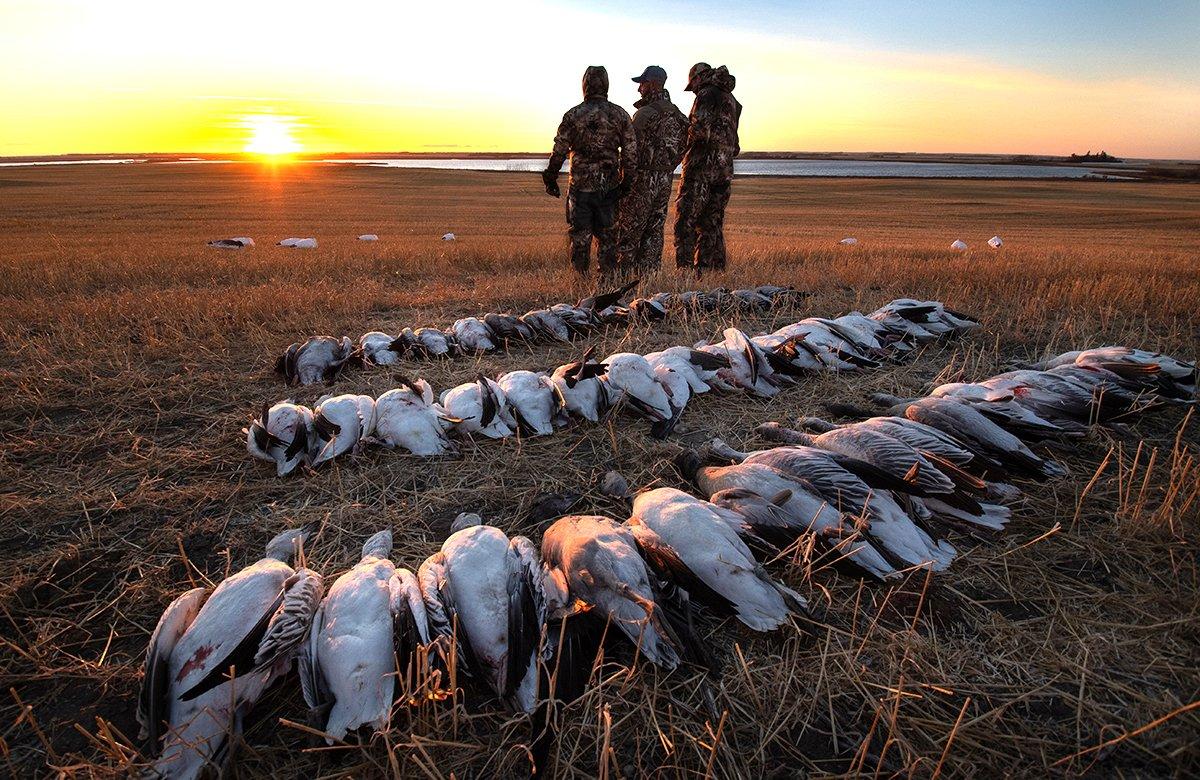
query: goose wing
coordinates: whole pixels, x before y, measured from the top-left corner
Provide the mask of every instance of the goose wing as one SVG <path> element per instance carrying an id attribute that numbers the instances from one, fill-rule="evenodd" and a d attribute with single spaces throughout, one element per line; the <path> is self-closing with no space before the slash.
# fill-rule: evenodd
<path id="1" fill-rule="evenodd" d="M 511 557 L 508 584 L 508 646 L 502 696 L 512 699 L 529 671 L 531 661 L 540 641 L 542 611 L 539 607 L 540 576 L 536 551 L 530 541 L 521 535 L 510 540 L 509 550 Z"/>
<path id="2" fill-rule="evenodd" d="M 193 686 L 178 697 L 182 701 L 190 701 L 227 681 L 227 671 L 233 666 L 233 678 L 267 669 L 285 659 L 299 647 L 309 632 L 313 616 L 320 602 L 323 586 L 322 575 L 307 569 L 300 569 L 287 579 L 274 601 L 228 655 L 212 666 L 207 674 Z"/>
<path id="3" fill-rule="evenodd" d="M 333 696 L 325 681 L 324 672 L 320 665 L 317 649 L 318 639 L 324 624 L 324 604 L 322 604 L 314 615 L 311 625 L 307 642 L 297 657 L 302 695 L 311 712 L 320 712 L 329 708 L 333 701 Z"/>
<path id="4" fill-rule="evenodd" d="M 169 668 L 171 655 L 177 641 L 190 626 L 203 604 L 207 591 L 202 587 L 185 592 L 170 603 L 162 615 L 152 634 L 143 667 L 143 678 L 138 700 L 136 717 L 140 727 L 139 737 L 153 748 L 162 735 L 162 724 L 168 719 L 169 709 L 168 695 L 170 676 Z"/>
<path id="5" fill-rule="evenodd" d="M 668 544 L 654 531 L 635 518 L 631 518 L 626 524 L 634 539 L 640 554 L 660 580 L 671 583 L 685 590 L 685 596 L 690 595 L 710 606 L 718 615 L 727 616 L 736 614 L 736 606 L 726 597 L 705 583 L 684 561 L 677 551 Z"/>

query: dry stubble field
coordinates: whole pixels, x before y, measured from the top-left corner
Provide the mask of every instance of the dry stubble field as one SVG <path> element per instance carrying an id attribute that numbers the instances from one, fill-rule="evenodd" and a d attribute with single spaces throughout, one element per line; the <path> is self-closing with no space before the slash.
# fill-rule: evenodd
<path id="1" fill-rule="evenodd" d="M 575 489 L 585 494 L 580 510 L 623 515 L 594 489 L 597 475 L 616 467 L 636 486 L 683 485 L 669 461 L 681 446 L 715 434 L 742 446 L 754 424 L 820 412 L 821 401 L 860 401 L 872 390 L 918 393 L 943 380 L 984 377 L 1015 359 L 1114 341 L 1196 356 L 1200 322 L 1200 186 L 1069 182 L 739 179 L 728 218 L 732 269 L 704 284 L 788 283 L 813 292 L 800 312 L 693 318 L 598 337 L 599 351 L 641 350 L 712 337 L 731 320 L 749 329 L 880 304 L 896 296 L 934 297 L 981 316 L 986 328 L 968 341 L 927 349 L 915 363 L 813 381 L 770 400 L 702 396 L 689 407 L 675 441 L 656 443 L 629 417 L 536 440 L 468 445 L 461 460 L 424 461 L 376 450 L 313 474 L 282 480 L 246 455 L 240 429 L 262 402 L 290 396 L 311 404 L 326 388 L 287 391 L 269 371 L 275 352 L 301 336 L 436 324 L 483 311 L 527 308 L 580 295 L 565 271 L 562 205 L 542 195 L 537 176 L 301 166 L 272 170 L 249 165 L 142 165 L 0 170 L 0 438 L 0 766 L 13 775 L 121 775 L 144 760 L 131 743 L 141 656 L 160 611 L 176 594 L 257 559 L 266 540 L 284 526 L 322 521 L 308 556 L 330 578 L 354 561 L 363 538 L 386 524 L 396 531 L 396 559 L 413 568 L 439 546 L 455 513 L 473 509 L 506 530 L 540 537 L 524 514 L 538 493 Z M 827 611 L 815 638 L 794 629 L 763 637 L 709 618 L 702 626 L 724 659 L 724 678 L 705 682 L 698 672 L 625 671 L 626 656 L 609 656 L 590 693 L 566 711 L 552 776 L 779 776 L 812 774 L 1181 776 L 1200 772 L 1200 581 L 1197 566 L 1198 421 L 1172 409 L 1122 435 L 1100 430 L 1060 457 L 1072 475 L 1028 492 L 1005 536 L 985 544 L 956 537 L 961 557 L 947 573 L 888 587 L 865 585 L 792 558 L 771 568 Z M 469 687 L 456 700 L 397 712 L 392 729 L 365 745 L 318 750 L 292 722 L 305 717 L 299 691 L 285 685 L 261 702 L 236 753 L 242 776 L 504 776 L 527 769 L 528 725 Z M 488 371 L 557 366 L 575 350 L 541 348 L 484 359 L 404 366 L 442 387 Z M 344 376 L 336 390 L 380 393 L 395 382 L 386 371 Z M 251 234 L 260 246 L 237 253 L 208 249 L 206 239 Z M 271 246 L 286 235 L 318 236 L 321 248 L 308 252 Z M 690 286 L 668 272 L 646 283 L 650 291 Z M 961 257 L 945 249 L 958 236 L 977 248 Z M 1000 253 L 978 249 L 995 232 L 1008 242 Z M 851 251 L 835 248 L 845 234 L 863 242 Z M 363 231 L 381 234 L 377 245 L 353 240 Z"/>

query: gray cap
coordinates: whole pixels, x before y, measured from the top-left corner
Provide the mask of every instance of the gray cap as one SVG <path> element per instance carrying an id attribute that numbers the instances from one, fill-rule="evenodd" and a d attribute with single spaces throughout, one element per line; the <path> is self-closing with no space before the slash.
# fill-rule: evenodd
<path id="1" fill-rule="evenodd" d="M 665 84 L 667 77 L 667 73 L 662 67 L 655 65 L 647 66 L 640 76 L 631 78 L 632 82 L 641 83 L 651 81 Z"/>

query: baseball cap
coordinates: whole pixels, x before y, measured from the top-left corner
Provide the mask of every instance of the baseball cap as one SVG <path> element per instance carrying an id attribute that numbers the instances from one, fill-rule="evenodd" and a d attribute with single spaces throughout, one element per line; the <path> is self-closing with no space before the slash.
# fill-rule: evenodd
<path id="1" fill-rule="evenodd" d="M 651 65 L 646 67 L 641 76 L 631 78 L 632 82 L 640 83 L 651 81 L 665 83 L 667 79 L 667 73 L 662 67 L 655 65 Z"/>

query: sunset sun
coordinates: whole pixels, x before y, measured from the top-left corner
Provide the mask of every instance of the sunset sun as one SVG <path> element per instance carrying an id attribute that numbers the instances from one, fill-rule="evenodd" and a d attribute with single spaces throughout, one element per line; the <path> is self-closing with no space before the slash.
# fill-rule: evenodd
<path id="1" fill-rule="evenodd" d="M 295 118 L 270 114 L 256 114 L 243 117 L 241 124 L 249 133 L 244 152 L 275 158 L 283 157 L 300 152 L 302 147 L 293 134 L 297 124 Z"/>

